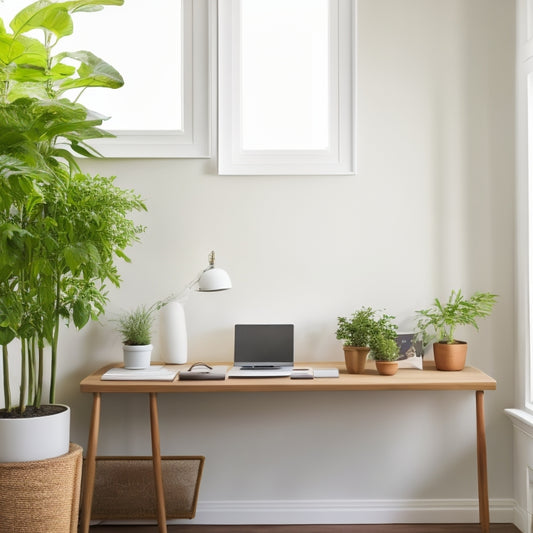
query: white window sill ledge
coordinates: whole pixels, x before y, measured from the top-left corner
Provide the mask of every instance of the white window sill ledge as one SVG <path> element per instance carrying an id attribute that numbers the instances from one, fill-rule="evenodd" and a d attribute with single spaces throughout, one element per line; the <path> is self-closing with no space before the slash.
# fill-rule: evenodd
<path id="1" fill-rule="evenodd" d="M 533 415 L 525 410 L 519 409 L 504 409 L 506 415 L 510 418 L 512 423 L 515 428 L 521 431 L 533 439 Z"/>

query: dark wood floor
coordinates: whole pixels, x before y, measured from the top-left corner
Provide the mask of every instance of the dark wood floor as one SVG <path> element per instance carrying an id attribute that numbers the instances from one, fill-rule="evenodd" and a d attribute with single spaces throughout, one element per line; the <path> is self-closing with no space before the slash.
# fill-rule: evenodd
<path id="1" fill-rule="evenodd" d="M 388 524 L 384 525 L 241 525 L 237 526 L 231 525 L 218 526 L 210 525 L 176 525 L 168 526 L 168 533 L 480 533 L 480 527 L 476 524 Z M 158 533 L 158 526 L 96 526 L 90 528 L 91 533 Z M 491 524 L 490 533 L 521 533 L 518 529 L 512 524 Z"/>

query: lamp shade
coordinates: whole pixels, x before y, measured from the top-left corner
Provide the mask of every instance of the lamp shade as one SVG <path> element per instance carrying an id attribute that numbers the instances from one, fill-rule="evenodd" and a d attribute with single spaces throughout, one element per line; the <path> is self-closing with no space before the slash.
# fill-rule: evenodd
<path id="1" fill-rule="evenodd" d="M 230 289 L 232 285 L 230 278 L 226 271 L 220 268 L 212 267 L 203 272 L 198 281 L 199 291 L 206 292 L 218 291 Z"/>

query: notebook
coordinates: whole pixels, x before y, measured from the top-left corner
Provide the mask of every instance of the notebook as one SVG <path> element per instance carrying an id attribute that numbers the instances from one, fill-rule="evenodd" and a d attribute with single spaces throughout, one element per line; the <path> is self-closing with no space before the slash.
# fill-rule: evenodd
<path id="1" fill-rule="evenodd" d="M 228 372 L 228 377 L 232 378 L 239 377 L 273 377 L 290 376 L 294 362 L 294 324 L 237 324 L 235 328 L 234 359 L 234 365 Z"/>

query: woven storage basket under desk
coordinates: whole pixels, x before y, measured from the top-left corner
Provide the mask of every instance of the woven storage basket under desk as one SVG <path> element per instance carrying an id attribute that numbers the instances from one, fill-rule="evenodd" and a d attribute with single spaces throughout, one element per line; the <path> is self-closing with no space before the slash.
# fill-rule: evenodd
<path id="1" fill-rule="evenodd" d="M 77 533 L 82 464 L 82 448 L 75 444 L 70 444 L 70 449 L 67 454 L 54 458 L 36 461 L 5 463 L 0 463 L 0 533 Z"/>
<path id="2" fill-rule="evenodd" d="M 96 474 L 91 519 L 95 520 L 112 519 L 157 519 L 157 506 L 155 492 L 152 457 L 96 457 Z M 195 515 L 200 482 L 205 458 L 201 456 L 163 456 L 162 461 L 162 474 L 167 518 L 193 518 Z"/>

